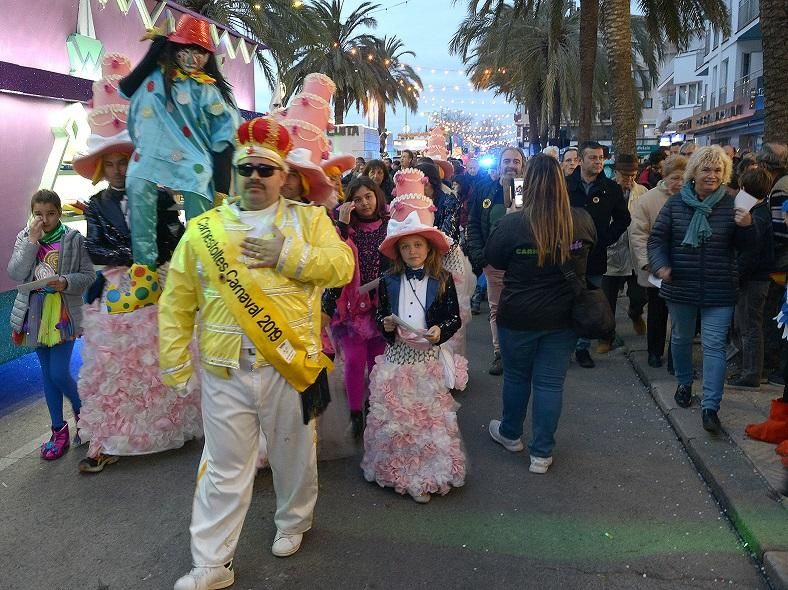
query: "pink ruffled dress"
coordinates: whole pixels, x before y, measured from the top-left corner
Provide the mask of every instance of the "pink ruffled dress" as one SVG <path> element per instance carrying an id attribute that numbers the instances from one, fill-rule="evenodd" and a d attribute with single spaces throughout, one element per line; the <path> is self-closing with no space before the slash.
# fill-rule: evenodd
<path id="1" fill-rule="evenodd" d="M 449 393 L 445 383 L 444 365 L 440 359 L 440 349 L 436 346 L 421 351 L 398 337 L 394 344 L 387 347 L 383 355 L 378 357 L 370 379 L 370 407 L 364 434 L 365 451 L 361 466 L 367 481 L 376 481 L 381 487 L 393 487 L 398 493 L 419 496 L 425 494 L 447 494 L 450 488 L 464 485 L 466 463 L 458 427 L 456 411 L 459 406 Z"/>
<path id="2" fill-rule="evenodd" d="M 186 391 L 180 392 L 163 384 L 159 378 L 158 307 L 153 305 L 128 313 L 110 315 L 106 312 L 106 289 L 100 303 L 83 306 L 84 343 L 82 350 L 83 361 L 78 383 L 82 406 L 79 424 L 83 438 L 91 440 L 87 455 L 94 458 L 100 453 L 112 455 L 143 455 L 179 448 L 189 439 L 202 437 L 199 379 L 192 377 Z M 127 273 L 116 274 L 112 277 L 128 281 Z M 165 271 L 163 267 L 158 270 L 162 288 Z"/>

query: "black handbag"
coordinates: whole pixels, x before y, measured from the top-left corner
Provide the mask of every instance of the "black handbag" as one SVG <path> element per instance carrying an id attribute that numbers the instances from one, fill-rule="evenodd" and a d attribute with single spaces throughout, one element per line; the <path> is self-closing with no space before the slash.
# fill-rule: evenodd
<path id="1" fill-rule="evenodd" d="M 615 332 L 615 319 L 606 296 L 601 289 L 591 289 L 579 279 L 570 261 L 560 265 L 561 272 L 572 287 L 573 291 L 572 318 L 572 328 L 579 338 L 594 339 L 606 338 Z"/>

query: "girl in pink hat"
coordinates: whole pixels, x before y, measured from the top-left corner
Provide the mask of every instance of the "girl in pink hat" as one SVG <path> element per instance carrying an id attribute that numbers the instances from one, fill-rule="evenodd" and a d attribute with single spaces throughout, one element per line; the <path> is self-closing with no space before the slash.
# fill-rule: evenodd
<path id="1" fill-rule="evenodd" d="M 448 391 L 447 381 L 467 379 L 467 368 L 446 361 L 441 347 L 461 326 L 457 294 L 451 274 L 442 268 L 442 257 L 449 249 L 451 240 L 432 225 L 434 208 L 430 199 L 424 196 L 424 175 L 417 170 L 409 169 L 396 174 L 395 180 L 399 196 L 391 204 L 392 215 L 380 251 L 392 260 L 392 269 L 382 276 L 378 288 L 377 325 L 387 342 L 384 354 L 378 357 L 370 378 L 370 405 L 364 437 L 365 452 L 361 465 L 366 479 L 410 496 L 417 502 L 426 504 L 434 493 L 447 494 L 451 487 L 463 486 L 465 475 L 465 459 L 457 426 L 456 404 Z"/>

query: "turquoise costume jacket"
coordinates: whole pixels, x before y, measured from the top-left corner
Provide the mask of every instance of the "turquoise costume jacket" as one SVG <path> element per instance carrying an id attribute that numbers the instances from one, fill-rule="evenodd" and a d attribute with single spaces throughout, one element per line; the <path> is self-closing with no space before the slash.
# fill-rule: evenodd
<path id="1" fill-rule="evenodd" d="M 150 74 L 130 98 L 128 129 L 135 146 L 135 151 L 129 163 L 127 177 L 138 178 L 153 182 L 178 192 L 191 192 L 213 201 L 213 152 L 220 152 L 232 145 L 235 132 L 242 119 L 235 106 L 227 103 L 216 86 L 189 78 L 173 81 L 170 102 L 166 100 L 163 74 L 159 68 Z"/>

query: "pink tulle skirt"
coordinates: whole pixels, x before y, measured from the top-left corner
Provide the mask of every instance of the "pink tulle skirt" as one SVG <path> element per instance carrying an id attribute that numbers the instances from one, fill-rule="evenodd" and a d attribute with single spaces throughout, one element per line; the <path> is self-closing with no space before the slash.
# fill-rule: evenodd
<path id="1" fill-rule="evenodd" d="M 458 406 L 445 387 L 443 366 L 436 356 L 411 364 L 399 364 L 389 347 L 384 355 L 377 357 L 370 381 L 370 408 L 364 434 L 364 455 L 361 466 L 367 481 L 376 481 L 381 487 L 392 487 L 399 493 L 416 496 L 424 494 L 447 494 L 450 488 L 464 485 L 466 464 L 457 422 L 456 410 Z M 396 343 L 394 349 L 406 346 L 402 343 Z"/>
<path id="2" fill-rule="evenodd" d="M 79 377 L 78 386 L 82 405 L 79 424 L 83 437 L 90 440 L 88 456 L 93 458 L 99 453 L 115 455 L 141 455 L 179 448 L 188 440 L 202 436 L 199 371 L 195 370 L 186 392 L 179 392 L 162 384 L 159 375 L 157 306 L 149 306 L 130 313 L 110 315 L 98 304 L 83 306 L 84 343 L 82 350 L 83 362 Z"/>

